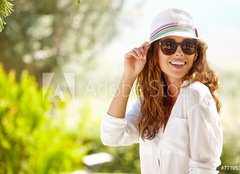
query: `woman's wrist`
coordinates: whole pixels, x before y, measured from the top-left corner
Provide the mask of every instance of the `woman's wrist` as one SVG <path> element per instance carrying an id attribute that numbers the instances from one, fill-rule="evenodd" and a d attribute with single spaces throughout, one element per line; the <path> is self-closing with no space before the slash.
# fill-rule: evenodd
<path id="1" fill-rule="evenodd" d="M 138 76 L 131 73 L 125 72 L 124 72 L 122 76 L 123 81 L 125 82 L 132 83 L 133 84 L 137 77 Z"/>

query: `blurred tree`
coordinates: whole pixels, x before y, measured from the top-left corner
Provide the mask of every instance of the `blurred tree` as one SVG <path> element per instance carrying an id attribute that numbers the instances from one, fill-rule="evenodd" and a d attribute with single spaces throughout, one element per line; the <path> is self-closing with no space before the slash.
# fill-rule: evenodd
<path id="1" fill-rule="evenodd" d="M 4 26 L 4 18 L 10 15 L 13 10 L 13 5 L 10 1 L 12 0 L 0 0 L 0 32 L 3 30 Z"/>
<path id="2" fill-rule="evenodd" d="M 116 33 L 116 28 L 114 22 L 123 4 L 123 0 L 104 0 L 100 1 L 90 0 L 81 0 L 79 6 L 69 0 L 51 0 L 53 1 L 44 0 L 40 1 L 36 0 L 29 1 L 25 0 L 19 0 L 14 2 L 15 10 L 11 16 L 7 18 L 7 24 L 5 29 L 0 35 L 0 62 L 3 63 L 6 70 L 15 69 L 18 75 L 24 68 L 28 70 L 37 78 L 38 82 L 41 82 L 41 73 L 59 70 L 70 62 L 73 62 L 78 65 L 78 71 L 80 74 L 87 71 L 95 56 L 96 51 L 103 47 L 105 43 L 109 42 Z"/>

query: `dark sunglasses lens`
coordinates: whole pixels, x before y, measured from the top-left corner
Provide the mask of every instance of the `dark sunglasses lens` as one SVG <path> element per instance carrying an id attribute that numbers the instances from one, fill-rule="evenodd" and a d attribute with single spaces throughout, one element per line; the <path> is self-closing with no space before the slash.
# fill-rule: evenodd
<path id="1" fill-rule="evenodd" d="M 174 53 L 176 51 L 177 45 L 177 44 L 172 41 L 163 41 L 161 44 L 161 48 L 162 52 L 166 55 L 170 55 Z"/>
<path id="2" fill-rule="evenodd" d="M 184 53 L 184 54 L 191 55 L 195 53 L 196 49 L 197 46 L 195 41 L 193 40 L 186 40 L 182 42 L 181 46 L 182 50 Z"/>

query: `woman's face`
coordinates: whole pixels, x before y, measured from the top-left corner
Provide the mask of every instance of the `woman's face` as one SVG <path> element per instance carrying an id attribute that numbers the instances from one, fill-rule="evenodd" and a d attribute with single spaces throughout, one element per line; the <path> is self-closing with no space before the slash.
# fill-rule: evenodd
<path id="1" fill-rule="evenodd" d="M 191 69 L 196 53 L 194 53 L 190 55 L 184 54 L 184 52 L 182 50 L 180 45 L 177 46 L 176 52 L 171 55 L 167 55 L 163 53 L 159 44 L 158 54 L 160 65 L 160 67 L 163 73 L 165 78 L 170 81 L 174 81 L 182 79 L 189 71 Z M 178 43 L 181 42 L 187 38 L 175 36 L 169 36 L 162 39 L 160 40 L 163 41 L 167 39 L 173 40 Z"/>

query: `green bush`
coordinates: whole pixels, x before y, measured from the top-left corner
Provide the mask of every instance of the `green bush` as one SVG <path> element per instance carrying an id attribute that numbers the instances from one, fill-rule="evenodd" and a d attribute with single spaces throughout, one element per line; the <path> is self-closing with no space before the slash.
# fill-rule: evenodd
<path id="1" fill-rule="evenodd" d="M 87 153 L 88 149 L 81 148 L 81 141 L 79 141 L 76 134 L 69 133 L 64 130 L 60 122 L 55 120 L 60 120 L 65 117 L 64 110 L 64 104 L 60 102 L 55 101 L 56 108 L 53 110 L 51 106 L 53 105 L 48 98 L 49 96 L 42 97 L 42 89 L 38 87 L 33 77 L 32 77 L 25 71 L 23 71 L 19 82 L 16 82 L 15 78 L 16 74 L 13 70 L 7 74 L 0 65 L 0 137 L 0 173 L 8 174 L 29 173 L 59 173 L 65 171 L 70 171 L 75 169 L 84 168 L 81 161 L 83 156 Z M 57 115 L 53 113 L 58 113 Z"/>

